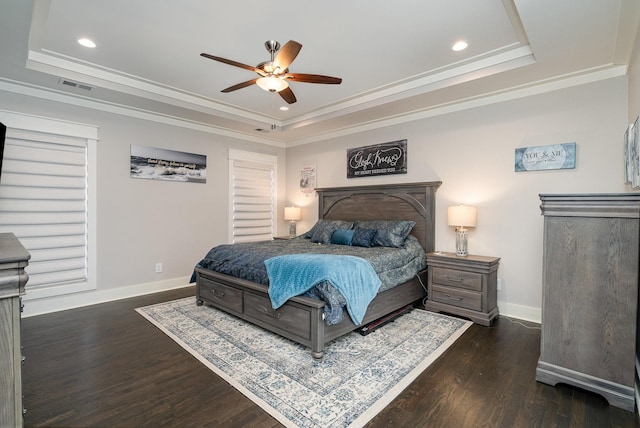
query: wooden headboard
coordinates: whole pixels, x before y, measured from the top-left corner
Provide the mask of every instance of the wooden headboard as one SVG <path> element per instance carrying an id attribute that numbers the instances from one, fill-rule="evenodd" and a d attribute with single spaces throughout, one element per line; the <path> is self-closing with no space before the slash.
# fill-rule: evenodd
<path id="1" fill-rule="evenodd" d="M 315 189 L 319 198 L 319 219 L 356 221 L 354 220 L 412 220 L 416 222 L 411 234 L 416 237 L 427 253 L 435 250 L 435 193 L 442 182 L 425 182 L 419 183 L 379 185 L 326 188 Z"/>

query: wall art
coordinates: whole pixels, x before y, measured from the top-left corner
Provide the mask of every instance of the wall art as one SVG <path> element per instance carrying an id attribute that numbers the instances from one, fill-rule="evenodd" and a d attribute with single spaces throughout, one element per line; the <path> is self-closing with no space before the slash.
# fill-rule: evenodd
<path id="1" fill-rule="evenodd" d="M 630 124 L 625 131 L 624 136 L 623 142 L 624 154 L 624 160 L 625 184 L 632 184 L 632 178 L 634 175 L 634 162 L 637 158 L 637 152 L 634 143 L 634 124 Z"/>
<path id="2" fill-rule="evenodd" d="M 350 149 L 347 150 L 347 178 L 395 174 L 407 174 L 407 140 L 405 139 L 380 144 Z"/>
<path id="3" fill-rule="evenodd" d="M 573 169 L 576 165 L 576 142 L 541 146 L 535 146 L 515 149 L 515 172 L 530 171 L 566 169 Z"/>
<path id="4" fill-rule="evenodd" d="M 131 145 L 131 155 L 130 174 L 131 178 L 173 181 L 182 182 L 206 183 L 206 155 L 196 154 L 138 145 Z"/>
<path id="5" fill-rule="evenodd" d="M 633 189 L 636 189 L 640 188 L 640 146 L 639 123 L 640 117 L 638 117 L 633 124 L 629 125 L 624 135 L 625 152 L 625 183 L 630 183 Z"/>
<path id="6" fill-rule="evenodd" d="M 300 191 L 307 197 L 314 193 L 316 185 L 316 164 L 307 164 L 302 167 L 300 173 L 300 181 L 299 183 Z"/>

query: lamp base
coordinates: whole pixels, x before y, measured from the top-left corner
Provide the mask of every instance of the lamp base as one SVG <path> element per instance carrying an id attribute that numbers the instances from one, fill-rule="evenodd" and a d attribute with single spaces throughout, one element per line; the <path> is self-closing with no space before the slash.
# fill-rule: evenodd
<path id="1" fill-rule="evenodd" d="M 468 254 L 468 248 L 467 244 L 468 230 L 462 227 L 458 227 L 456 230 L 456 255 L 462 257 L 466 257 Z"/>
<path id="2" fill-rule="evenodd" d="M 294 238 L 296 235 L 296 225 L 295 221 L 291 221 L 289 227 L 289 232 L 290 238 Z"/>

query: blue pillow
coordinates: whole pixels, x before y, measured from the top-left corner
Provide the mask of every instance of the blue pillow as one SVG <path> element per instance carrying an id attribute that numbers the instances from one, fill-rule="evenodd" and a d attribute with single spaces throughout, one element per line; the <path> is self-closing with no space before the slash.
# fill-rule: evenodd
<path id="1" fill-rule="evenodd" d="M 331 238 L 331 244 L 346 245 L 352 245 L 352 241 L 354 236 L 355 231 L 350 229 L 337 229 L 332 232 Z"/>
<path id="2" fill-rule="evenodd" d="M 367 247 L 372 247 L 374 244 L 374 238 L 377 230 L 357 227 L 354 230 L 354 235 L 352 241 L 353 246 Z"/>

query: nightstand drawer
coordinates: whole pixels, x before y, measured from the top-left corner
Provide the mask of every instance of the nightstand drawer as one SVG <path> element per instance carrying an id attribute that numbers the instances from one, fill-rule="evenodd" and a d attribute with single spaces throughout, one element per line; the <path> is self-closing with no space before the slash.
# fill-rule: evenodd
<path id="1" fill-rule="evenodd" d="M 434 301 L 448 304 L 449 305 L 478 311 L 482 310 L 482 294 L 448 287 L 442 287 L 433 285 L 433 295 L 428 297 Z"/>
<path id="2" fill-rule="evenodd" d="M 461 288 L 478 291 L 482 291 L 482 274 L 478 273 L 449 269 L 437 267 L 433 267 L 433 283 L 443 285 Z"/>

